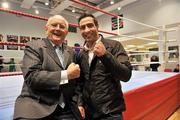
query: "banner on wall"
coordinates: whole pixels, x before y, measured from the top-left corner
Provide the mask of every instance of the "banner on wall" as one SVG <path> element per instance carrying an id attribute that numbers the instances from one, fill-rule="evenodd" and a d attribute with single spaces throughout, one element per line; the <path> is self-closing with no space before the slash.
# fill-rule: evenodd
<path id="1" fill-rule="evenodd" d="M 118 26 L 118 21 L 117 17 L 113 17 L 111 18 L 112 26 L 112 30 L 117 30 Z M 119 29 L 123 28 L 123 19 L 119 18 Z M 122 15 L 118 15 L 121 17 L 123 17 L 123 14 L 120 14 Z"/>

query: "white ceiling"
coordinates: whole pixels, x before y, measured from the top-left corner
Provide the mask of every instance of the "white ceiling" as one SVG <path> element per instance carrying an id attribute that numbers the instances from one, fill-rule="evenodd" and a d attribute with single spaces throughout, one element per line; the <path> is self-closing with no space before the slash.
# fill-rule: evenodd
<path id="1" fill-rule="evenodd" d="M 84 12 L 87 12 L 92 13 L 96 16 L 99 16 L 103 14 L 103 13 L 92 10 L 91 9 L 78 4 L 73 2 L 70 0 L 49 0 L 50 4 L 49 6 L 45 6 L 45 4 L 44 4 L 46 0 L 8 0 L 14 2 L 16 2 L 15 1 L 20 3 L 21 5 L 19 6 L 26 9 L 30 9 L 34 6 L 42 8 L 49 9 L 49 14 L 61 14 L 59 13 L 63 12 L 63 14 L 74 16 L 76 17 Z M 88 4 L 92 6 L 97 7 L 109 12 L 114 10 L 118 8 L 120 6 L 122 7 L 133 3 L 139 1 L 137 0 L 114 0 L 114 4 L 112 5 L 110 4 L 110 0 L 79 0 L 82 2 Z M 122 44 L 128 48 L 128 45 L 133 45 L 137 46 L 133 48 L 136 48 L 140 46 L 144 46 L 143 50 L 144 49 L 150 47 L 156 47 L 157 45 L 158 44 L 150 45 L 147 44 L 151 41 L 145 41 L 136 39 L 132 39 L 127 41 L 122 41 Z M 158 39 L 157 36 L 149 36 L 149 38 L 154 39 Z M 76 9 L 76 13 L 74 13 L 71 11 L 74 7 Z"/>
<path id="2" fill-rule="evenodd" d="M 99 12 L 98 12 L 83 6 L 73 2 L 70 0 L 12 0 L 15 1 L 19 1 L 21 3 L 21 7 L 24 8 L 28 9 L 32 8 L 35 3 L 38 8 L 38 3 L 42 8 L 42 4 L 46 2 L 44 1 L 49 1 L 50 4 L 49 5 L 50 14 L 58 14 L 62 12 L 64 13 L 68 13 L 69 16 L 70 14 L 71 13 L 72 15 L 75 14 L 70 11 L 75 8 L 76 12 L 76 14 L 80 14 L 79 15 L 85 12 L 93 13 L 95 16 L 99 16 L 103 14 Z M 126 5 L 130 4 L 137 1 L 138 0 L 113 0 L 114 2 L 114 4 L 112 6 L 110 3 L 111 0 L 81 0 L 79 1 L 88 4 L 92 6 L 97 7 L 109 12 L 110 11 L 112 11 L 116 9 L 120 6 L 122 7 Z M 44 5 L 45 9 L 46 8 L 48 7 Z"/>

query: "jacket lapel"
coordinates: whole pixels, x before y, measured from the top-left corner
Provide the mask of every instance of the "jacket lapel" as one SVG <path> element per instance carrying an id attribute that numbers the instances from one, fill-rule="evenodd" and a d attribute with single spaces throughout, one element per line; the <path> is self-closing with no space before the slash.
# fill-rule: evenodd
<path id="1" fill-rule="evenodd" d="M 68 67 L 66 66 L 70 64 L 67 64 L 70 62 L 69 59 L 70 61 L 69 56 L 70 58 L 70 53 L 69 49 L 65 46 L 64 47 L 64 68 Z"/>
<path id="2" fill-rule="evenodd" d="M 45 45 L 46 49 L 48 55 L 49 53 L 49 57 L 50 55 L 54 61 L 62 68 L 63 68 L 62 64 L 61 64 L 59 59 L 57 55 L 53 46 L 48 39 L 45 39 L 46 47 Z"/>

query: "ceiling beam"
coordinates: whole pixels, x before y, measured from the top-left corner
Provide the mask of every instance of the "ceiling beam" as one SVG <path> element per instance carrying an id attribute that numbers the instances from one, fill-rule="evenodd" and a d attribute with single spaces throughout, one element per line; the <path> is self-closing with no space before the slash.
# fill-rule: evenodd
<path id="1" fill-rule="evenodd" d="M 22 2 L 20 7 L 24 8 L 29 9 L 32 7 L 36 0 L 23 0 L 23 2 Z"/>
<path id="2" fill-rule="evenodd" d="M 104 11 L 108 12 L 112 11 L 116 9 L 120 6 L 122 7 L 129 4 L 134 2 L 138 0 L 121 0 L 123 1 L 118 2 L 113 5 L 110 6 L 103 9 Z M 105 14 L 101 12 L 97 12 L 93 14 L 96 18 L 97 17 L 102 15 Z"/>
<path id="3" fill-rule="evenodd" d="M 74 3 L 69 0 L 65 0 L 63 1 L 56 7 L 50 11 L 50 14 L 54 14 L 53 15 L 61 13 L 62 11 L 73 4 Z"/>

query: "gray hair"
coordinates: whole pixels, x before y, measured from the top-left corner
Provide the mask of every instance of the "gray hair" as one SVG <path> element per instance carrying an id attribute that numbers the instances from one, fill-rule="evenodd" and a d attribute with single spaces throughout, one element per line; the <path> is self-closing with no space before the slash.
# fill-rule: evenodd
<path id="1" fill-rule="evenodd" d="M 55 15 L 50 17 L 49 18 L 46 24 L 48 26 L 49 25 L 51 20 L 55 18 L 59 18 L 63 20 L 65 22 L 67 30 L 69 27 L 69 23 L 68 22 L 63 16 L 59 15 Z"/>

